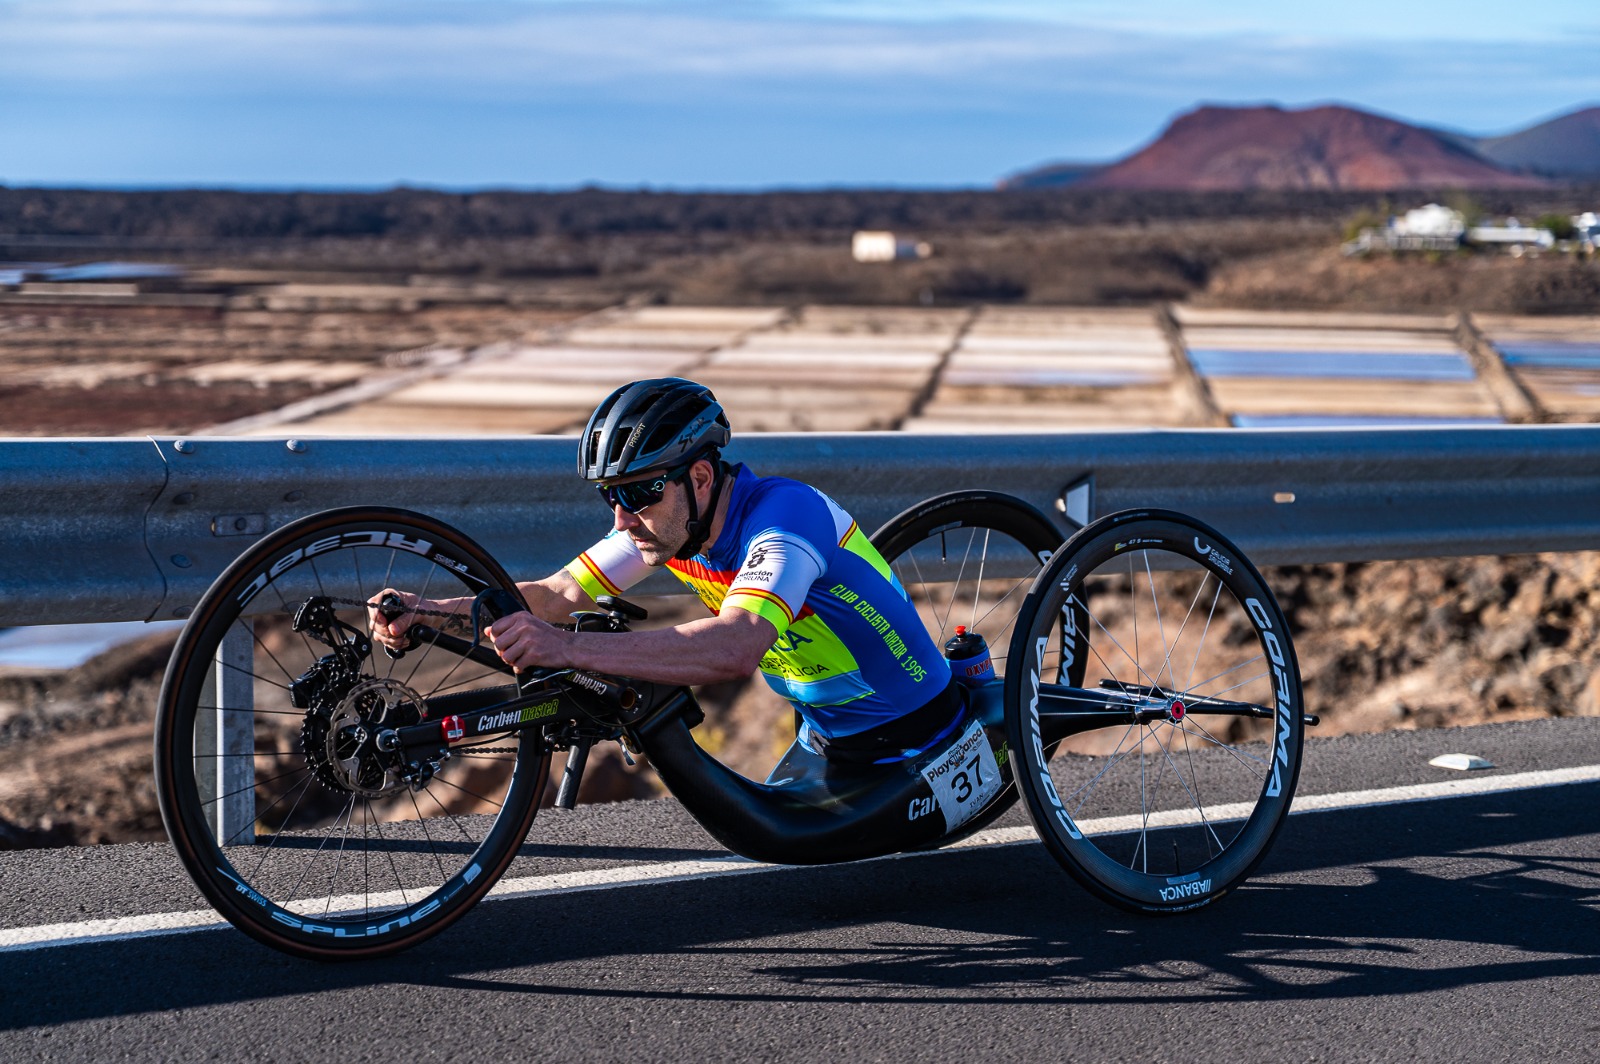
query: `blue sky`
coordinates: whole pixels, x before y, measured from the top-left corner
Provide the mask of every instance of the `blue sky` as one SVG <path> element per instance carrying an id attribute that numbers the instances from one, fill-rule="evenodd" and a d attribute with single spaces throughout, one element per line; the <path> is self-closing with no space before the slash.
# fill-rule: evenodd
<path id="1" fill-rule="evenodd" d="M 842 185 L 981 186 L 1036 162 L 1117 158 L 1154 136 L 1170 117 L 1201 102 L 1350 103 L 1421 123 L 1496 134 L 1600 99 L 1600 6 L 1595 0 L 1347 2 L 1328 4 L 992 0 L 775 0 L 559 3 L 536 0 L 0 0 L 0 183 L 19 185 L 310 187 L 560 187 L 757 188 Z"/>

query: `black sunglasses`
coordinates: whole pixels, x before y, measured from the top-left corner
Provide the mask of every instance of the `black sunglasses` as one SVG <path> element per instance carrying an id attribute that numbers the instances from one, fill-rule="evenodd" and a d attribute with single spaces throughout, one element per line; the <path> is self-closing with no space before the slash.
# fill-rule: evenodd
<path id="1" fill-rule="evenodd" d="M 685 465 L 665 472 L 653 479 L 613 485 L 597 484 L 597 489 L 608 508 L 620 507 L 629 514 L 636 514 L 662 500 L 668 485 L 684 476 L 692 466 Z"/>

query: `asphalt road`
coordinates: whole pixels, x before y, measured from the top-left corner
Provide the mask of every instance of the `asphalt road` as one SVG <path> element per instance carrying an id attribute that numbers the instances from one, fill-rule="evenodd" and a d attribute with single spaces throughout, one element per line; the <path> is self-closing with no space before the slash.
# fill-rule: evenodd
<path id="1" fill-rule="evenodd" d="M 487 902 L 440 938 L 390 961 L 328 966 L 281 957 L 229 928 L 0 952 L 0 1060 L 279 1060 L 950 1060 L 1411 1060 L 1593 1059 L 1600 1033 L 1600 783 L 1580 783 L 1488 795 L 1297 814 L 1252 882 L 1211 907 L 1173 918 L 1132 917 L 1089 898 L 1032 842 L 869 862 Z M 1600 764 L 1600 719 L 1580 719 L 1318 741 L 1310 746 L 1300 794 L 1327 794 L 1460 777 L 1425 764 L 1437 752 L 1478 752 L 1506 773 Z M 0 853 L 0 929 L 202 907 L 199 898 L 163 846 Z M 717 850 L 673 802 L 666 801 L 541 814 L 513 876 L 705 856 Z"/>

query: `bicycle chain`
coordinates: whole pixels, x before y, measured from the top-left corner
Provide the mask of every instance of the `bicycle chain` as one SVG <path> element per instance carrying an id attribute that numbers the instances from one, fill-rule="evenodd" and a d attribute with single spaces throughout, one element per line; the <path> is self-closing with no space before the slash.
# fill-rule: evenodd
<path id="1" fill-rule="evenodd" d="M 408 607 L 406 612 L 411 614 L 445 618 L 449 623 L 445 626 L 465 629 L 470 626 L 470 616 L 459 611 L 446 611 L 415 607 Z M 323 596 L 328 602 L 338 605 L 367 608 L 374 608 L 374 604 L 366 600 L 357 600 L 333 596 Z"/>

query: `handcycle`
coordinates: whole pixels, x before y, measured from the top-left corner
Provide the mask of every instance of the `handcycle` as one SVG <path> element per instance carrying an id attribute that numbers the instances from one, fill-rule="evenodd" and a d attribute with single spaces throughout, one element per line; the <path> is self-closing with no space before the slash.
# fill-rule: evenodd
<path id="1" fill-rule="evenodd" d="M 692 730 L 704 717 L 691 689 L 596 673 L 538 668 L 515 675 L 480 638 L 483 624 L 523 606 L 512 578 L 466 534 L 423 514 L 386 507 L 347 507 L 304 517 L 262 538 L 221 574 L 194 610 L 176 646 L 162 686 L 155 732 L 156 779 L 162 817 L 180 859 L 208 901 L 242 932 L 285 953 L 322 960 L 370 958 L 401 951 L 445 929 L 480 901 L 516 858 L 546 791 L 554 753 L 567 755 L 555 806 L 572 808 L 591 747 L 609 741 L 647 759 L 672 795 L 724 847 L 747 858 L 785 864 L 834 863 L 945 845 L 987 827 L 1020 798 L 1046 850 L 1091 894 L 1133 912 L 1172 913 L 1208 904 L 1245 880 L 1268 851 L 1291 805 L 1308 724 L 1288 623 L 1261 575 L 1228 540 L 1199 521 L 1168 510 L 1130 510 L 1098 519 L 1063 542 L 1055 524 L 1026 501 L 978 489 L 942 495 L 907 509 L 871 536 L 939 644 L 960 624 L 990 639 L 996 676 L 965 689 L 967 709 L 947 739 L 901 762 L 863 766 L 833 764 L 797 740 L 762 782 L 740 776 L 700 748 Z M 414 615 L 408 653 L 377 653 L 367 625 L 369 606 L 399 611 L 380 591 L 401 586 L 433 600 L 461 597 L 471 608 Z M 646 615 L 637 605 L 616 597 L 573 619 L 577 629 L 620 632 Z"/>

